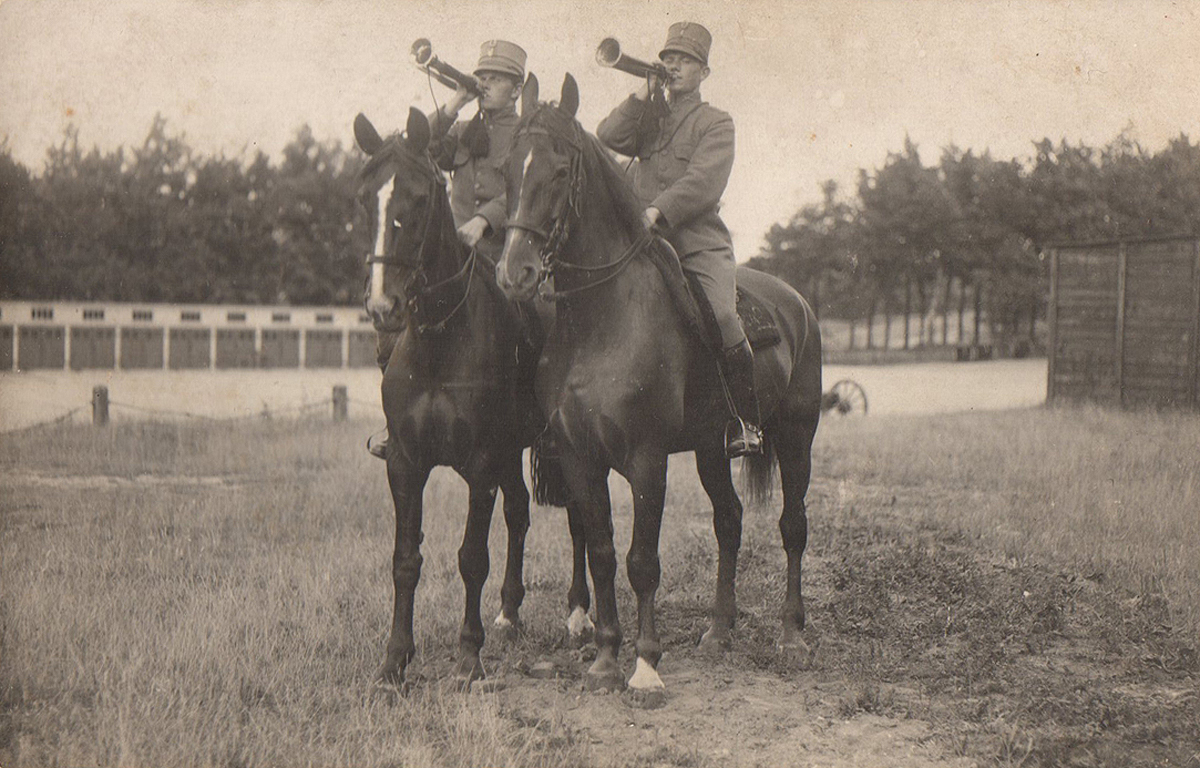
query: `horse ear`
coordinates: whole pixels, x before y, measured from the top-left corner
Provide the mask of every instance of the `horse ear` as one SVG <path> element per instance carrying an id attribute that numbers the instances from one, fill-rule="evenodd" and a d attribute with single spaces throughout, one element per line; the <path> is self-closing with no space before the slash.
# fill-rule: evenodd
<path id="1" fill-rule="evenodd" d="M 531 114 L 537 105 L 539 87 L 538 80 L 534 74 L 530 73 L 527 78 L 522 91 L 522 115 L 526 115 Z"/>
<path id="2" fill-rule="evenodd" d="M 359 112 L 354 121 L 354 132 L 357 145 L 368 155 L 372 155 L 383 145 L 383 140 L 367 117 Z"/>
<path id="3" fill-rule="evenodd" d="M 571 73 L 567 73 L 564 79 L 561 96 L 559 104 L 559 110 L 574 118 L 579 105 L 579 92 L 577 84 Z"/>
<path id="4" fill-rule="evenodd" d="M 423 153 L 428 147 L 431 137 L 430 127 L 427 119 L 424 114 L 414 107 L 410 107 L 410 112 L 406 127 L 406 144 L 410 150 L 417 154 Z"/>

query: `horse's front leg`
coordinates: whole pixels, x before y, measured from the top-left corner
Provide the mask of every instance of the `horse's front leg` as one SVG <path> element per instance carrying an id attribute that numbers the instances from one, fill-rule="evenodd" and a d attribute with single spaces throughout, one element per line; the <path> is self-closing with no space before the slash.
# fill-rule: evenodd
<path id="1" fill-rule="evenodd" d="M 394 589 L 394 606 L 392 626 L 385 660 L 378 674 L 381 682 L 398 685 L 404 682 L 406 669 L 415 654 L 415 645 L 413 635 L 413 610 L 415 590 L 419 581 L 423 558 L 420 552 L 422 537 L 422 496 L 430 468 L 414 466 L 395 445 L 387 458 L 387 471 L 396 517 L 392 570 Z"/>
<path id="2" fill-rule="evenodd" d="M 704 651 L 723 652 L 731 645 L 731 632 L 737 616 L 735 589 L 735 579 L 742 534 L 743 507 L 737 495 L 732 479 L 729 460 L 722 445 L 718 443 L 696 450 L 696 464 L 701 483 L 713 506 L 713 524 L 718 546 L 718 568 L 715 594 L 710 625 L 701 638 L 700 647 Z"/>
<path id="3" fill-rule="evenodd" d="M 659 542 L 665 497 L 667 458 L 666 451 L 645 450 L 634 459 L 628 479 L 633 493 L 634 519 L 630 549 L 627 556 L 627 573 L 637 599 L 638 611 L 637 658 L 635 671 L 628 684 L 631 689 L 644 691 L 664 688 L 663 683 L 657 671 L 662 649 L 655 622 L 655 598 L 661 575 L 659 552 Z"/>
<path id="4" fill-rule="evenodd" d="M 496 497 L 497 485 L 489 479 L 469 479 L 469 508 L 462 543 L 458 552 L 458 565 L 465 589 L 465 610 L 459 638 L 459 650 L 455 673 L 457 679 L 464 685 L 486 676 L 479 657 L 485 638 L 481 615 L 481 596 L 490 568 L 488 545 L 489 530 Z"/>
<path id="5" fill-rule="evenodd" d="M 510 637 L 516 634 L 520 627 L 519 610 L 525 595 L 523 580 L 523 568 L 525 541 L 530 519 L 530 496 L 523 477 L 521 465 L 521 451 L 517 450 L 507 458 L 501 472 L 500 486 L 503 493 L 503 508 L 507 531 L 507 547 L 504 579 L 501 588 L 501 611 L 494 621 L 494 629 L 503 637 Z"/>

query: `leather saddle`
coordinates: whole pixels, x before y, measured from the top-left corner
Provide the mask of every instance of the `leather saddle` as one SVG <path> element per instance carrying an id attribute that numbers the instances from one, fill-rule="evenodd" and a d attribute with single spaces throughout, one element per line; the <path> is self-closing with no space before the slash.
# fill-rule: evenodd
<path id="1" fill-rule="evenodd" d="M 756 296 L 738 286 L 736 296 L 736 306 L 738 315 L 752 348 L 756 350 L 772 347 L 781 341 L 780 332 L 768 307 Z M 721 338 L 714 311 L 695 277 L 687 275 L 688 288 L 691 299 L 696 305 L 703 323 L 708 343 L 715 349 L 721 349 Z"/>

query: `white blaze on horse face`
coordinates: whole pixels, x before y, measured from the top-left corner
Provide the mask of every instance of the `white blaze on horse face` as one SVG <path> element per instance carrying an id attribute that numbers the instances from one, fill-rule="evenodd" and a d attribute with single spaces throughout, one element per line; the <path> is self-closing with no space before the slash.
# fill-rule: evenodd
<path id="1" fill-rule="evenodd" d="M 528 172 L 533 160 L 533 149 L 532 146 L 523 164 L 521 181 L 521 185 L 518 196 L 518 206 L 515 216 L 515 221 L 522 221 L 522 214 L 524 210 L 525 196 L 525 183 L 528 176 Z"/>
<path id="2" fill-rule="evenodd" d="M 371 286 L 370 295 L 372 300 L 382 300 L 384 296 L 384 264 L 377 260 L 384 255 L 387 227 L 391 225 L 387 217 L 387 208 L 394 190 L 396 178 L 393 174 L 377 193 L 377 213 L 376 222 L 377 230 L 374 248 L 374 256 L 378 259 L 371 264 Z"/>

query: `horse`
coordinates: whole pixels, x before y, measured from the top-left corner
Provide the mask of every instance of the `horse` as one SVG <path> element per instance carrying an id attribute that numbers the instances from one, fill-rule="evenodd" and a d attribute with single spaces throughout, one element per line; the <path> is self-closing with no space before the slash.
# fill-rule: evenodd
<path id="1" fill-rule="evenodd" d="M 677 255 L 640 223 L 643 208 L 614 158 L 574 119 L 580 97 L 573 77 L 567 74 L 558 103 L 537 103 L 537 79 L 531 76 L 524 87 L 522 113 L 507 168 L 509 220 L 496 280 L 507 296 L 518 301 L 539 294 L 557 300 L 557 326 L 545 343 L 537 378 L 538 398 L 558 448 L 558 469 L 583 515 L 596 604 L 596 658 L 584 677 L 593 689 L 625 684 L 617 658 L 621 637 L 614 587 L 616 562 L 607 475 L 614 469 L 629 481 L 635 518 L 625 567 L 637 601 L 636 665 L 627 687 L 644 693 L 665 687 L 657 669 L 662 650 L 655 622 L 655 596 L 661 573 L 659 550 L 668 454 L 694 450 L 701 483 L 712 503 L 719 554 L 716 593 L 701 647 L 719 652 L 729 647 L 736 611 L 734 584 L 743 513 L 725 453 L 723 427 L 729 416 L 716 361 L 687 290 Z M 780 342 L 755 354 L 755 379 L 763 410 L 764 454 L 744 459 L 743 472 L 752 496 L 770 492 L 777 463 L 784 498 L 779 527 L 788 565 L 778 648 L 789 654 L 809 652 L 802 635 L 805 620 L 800 567 L 807 540 L 806 494 L 811 475 L 811 447 L 821 412 L 821 338 L 815 315 L 806 300 L 786 283 L 757 271 L 739 267 L 738 288 L 758 298 L 778 327 Z"/>
<path id="2" fill-rule="evenodd" d="M 383 683 L 402 684 L 415 651 L 413 632 L 414 593 L 420 577 L 424 488 L 433 466 L 451 466 L 469 485 L 469 505 L 458 562 L 467 595 L 454 676 L 465 685 L 485 675 L 479 656 L 485 634 L 480 615 L 481 592 L 489 570 L 488 533 L 499 487 L 508 534 L 506 565 L 496 629 L 515 633 L 525 592 L 522 574 L 530 498 L 521 469 L 522 451 L 541 429 L 528 384 L 522 386 L 519 358 L 528 321 L 494 284 L 494 263 L 458 240 L 444 178 L 427 149 L 432 135 L 425 115 L 411 108 L 404 136 L 382 138 L 362 113 L 354 122 L 355 142 L 369 157 L 357 180 L 357 198 L 370 222 L 373 244 L 366 307 L 378 331 L 397 335 L 380 385 L 388 432 L 387 475 L 396 515 L 393 558 L 394 612 L 386 656 L 378 676 Z M 582 635 L 590 629 L 582 531 L 574 524 L 575 574 L 568 596 L 571 634 Z"/>

